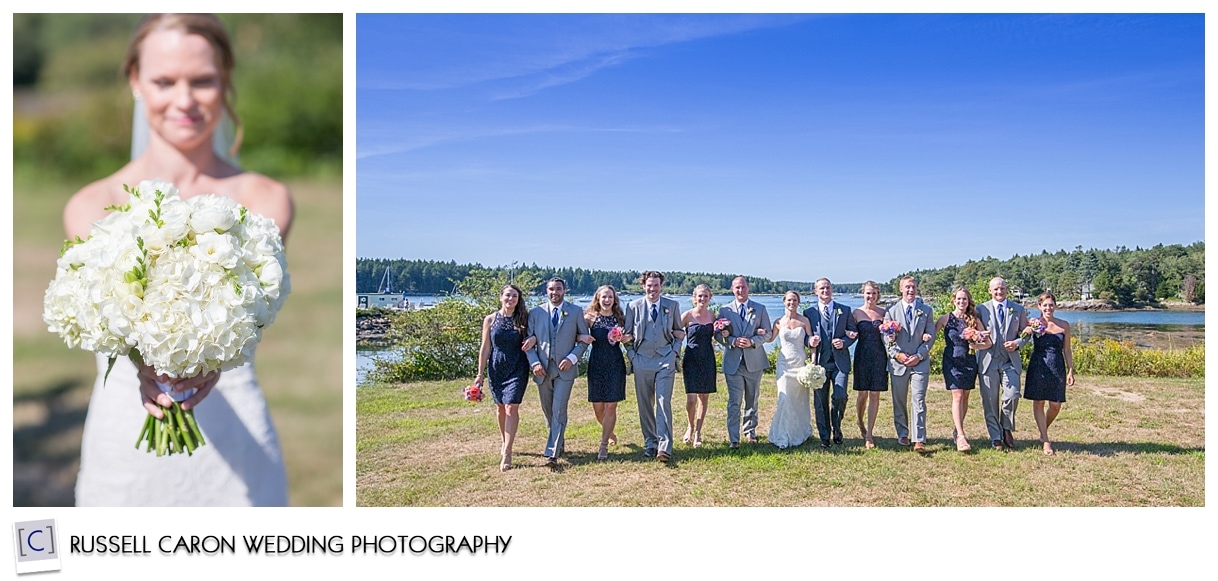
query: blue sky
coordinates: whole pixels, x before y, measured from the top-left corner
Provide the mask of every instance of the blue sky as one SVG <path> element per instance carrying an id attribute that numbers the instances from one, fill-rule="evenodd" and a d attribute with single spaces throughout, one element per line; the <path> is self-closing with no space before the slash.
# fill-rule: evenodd
<path id="1" fill-rule="evenodd" d="M 908 270 L 1062 249 L 1189 243 L 1204 239 L 1204 20 L 1193 15 L 360 15 L 357 20 L 357 256 L 617 269 L 731 272 L 784 280 L 882 281 Z"/>

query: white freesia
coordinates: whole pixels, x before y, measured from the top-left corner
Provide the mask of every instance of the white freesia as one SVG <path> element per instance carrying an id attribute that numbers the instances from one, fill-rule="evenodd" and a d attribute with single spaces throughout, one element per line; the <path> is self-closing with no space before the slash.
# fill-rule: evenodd
<path id="1" fill-rule="evenodd" d="M 115 359 L 136 350 L 143 362 L 169 377 L 191 377 L 219 370 L 230 370 L 251 361 L 263 327 L 272 323 L 289 290 L 282 240 L 275 222 L 247 211 L 230 198 L 207 194 L 182 201 L 172 184 L 157 180 L 142 182 L 130 191 L 129 201 L 95 224 L 87 240 L 66 246 L 44 299 L 44 322 L 71 347 L 80 347 Z"/>

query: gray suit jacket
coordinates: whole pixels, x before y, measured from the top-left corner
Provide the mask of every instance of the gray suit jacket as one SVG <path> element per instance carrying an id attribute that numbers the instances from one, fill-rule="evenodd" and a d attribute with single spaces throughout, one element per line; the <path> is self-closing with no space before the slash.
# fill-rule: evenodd
<path id="1" fill-rule="evenodd" d="M 900 300 L 885 311 L 884 321 L 895 320 L 901 325 L 901 330 L 896 334 L 894 343 L 887 348 L 889 356 L 889 366 L 894 375 L 903 376 L 909 371 L 928 374 L 930 364 L 929 357 L 931 346 L 935 340 L 935 321 L 932 309 L 917 297 L 914 303 L 914 320 L 911 325 L 906 319 L 903 304 Z M 898 352 L 909 355 L 916 354 L 921 360 L 912 370 L 896 361 L 895 356 Z M 930 335 L 930 341 L 922 341 L 924 333 Z"/>
<path id="2" fill-rule="evenodd" d="M 581 309 L 564 300 L 557 330 L 552 329 L 551 317 L 544 306 L 534 307 L 529 314 L 529 333 L 537 339 L 537 345 L 526 353 L 530 366 L 540 363 L 544 367 L 548 367 L 551 361 L 556 363 L 570 355 L 575 355 L 578 362 L 565 372 L 560 372 L 560 378 L 573 381 L 579 374 L 578 360 L 586 349 L 588 345 L 576 341 L 577 335 L 588 335 L 589 330 Z M 538 384 L 545 379 L 533 376 Z"/>
<path id="3" fill-rule="evenodd" d="M 830 314 L 833 320 L 826 322 L 821 313 L 819 300 L 814 306 L 804 311 L 803 315 L 809 319 L 815 333 L 821 337 L 821 341 L 817 349 L 818 363 L 828 369 L 835 369 L 849 374 L 851 370 L 851 361 L 849 349 L 855 340 L 846 335 L 846 331 L 857 332 L 857 325 L 853 317 L 851 308 L 840 303 L 834 302 L 835 308 Z M 834 338 L 841 339 L 843 343 L 843 348 L 835 349 L 831 346 Z M 810 336 L 807 340 L 810 345 Z"/>
<path id="4" fill-rule="evenodd" d="M 994 365 L 1001 365 L 1008 361 L 1012 363 L 1017 373 L 1023 368 L 1020 351 L 1009 352 L 1002 346 L 1005 341 L 1016 340 L 1021 348 L 1025 345 L 1028 339 L 1018 336 L 1028 325 L 1026 311 L 1022 305 L 1005 300 L 1006 315 L 1004 328 L 997 329 L 997 304 L 992 300 L 976 306 L 983 327 L 990 331 L 994 344 L 991 348 L 977 351 L 976 355 L 980 373 L 985 373 Z"/>
<path id="5" fill-rule="evenodd" d="M 659 350 L 658 355 L 666 356 L 677 351 L 679 347 L 678 340 L 673 336 L 674 331 L 682 331 L 680 305 L 676 301 L 661 296 L 658 301 L 659 313 L 659 325 L 663 333 L 663 341 L 668 344 L 669 351 Z M 644 332 L 647 320 L 650 315 L 648 311 L 648 303 L 645 297 L 631 301 L 624 312 L 626 322 L 624 328 L 625 332 L 630 333 L 633 338 L 632 342 L 626 346 L 632 361 L 637 354 L 636 349 L 644 338 Z"/>
<path id="6" fill-rule="evenodd" d="M 769 332 L 772 326 L 768 313 L 763 305 L 750 299 L 746 304 L 746 312 L 743 320 L 735 309 L 736 304 L 735 300 L 719 309 L 718 317 L 727 319 L 730 323 L 729 335 L 725 340 L 720 333 L 715 333 L 715 338 L 726 347 L 723 358 L 722 370 L 726 376 L 737 373 L 742 363 L 748 372 L 761 372 L 770 367 L 764 344 L 768 336 L 757 336 L 757 330 L 763 329 Z M 751 348 L 739 348 L 732 345 L 736 337 L 745 337 L 754 341 Z"/>

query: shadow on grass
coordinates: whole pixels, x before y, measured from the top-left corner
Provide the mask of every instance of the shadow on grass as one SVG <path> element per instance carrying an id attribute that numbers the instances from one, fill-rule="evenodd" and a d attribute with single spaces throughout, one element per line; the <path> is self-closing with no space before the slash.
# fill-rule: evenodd
<path id="1" fill-rule="evenodd" d="M 1204 447 L 1189 447 L 1157 442 L 1103 442 L 1083 443 L 1063 441 L 1053 441 L 1052 445 L 1057 454 L 1066 453 L 1086 454 L 1104 457 L 1123 455 L 1156 454 L 1185 455 L 1199 453 L 1204 454 Z M 1029 443 L 1028 447 L 1035 446 L 1035 450 L 1040 450 L 1039 442 Z"/>
<path id="2" fill-rule="evenodd" d="M 46 411 L 41 421 L 13 429 L 13 506 L 73 506 L 76 475 L 79 464 L 79 439 L 88 407 L 72 403 L 74 391 L 88 388 L 82 381 L 68 380 L 51 385 L 32 394 L 14 397 L 14 406 L 36 406 Z"/>
<path id="3" fill-rule="evenodd" d="M 706 445 L 696 448 L 678 445 L 674 449 L 673 458 L 667 463 L 670 468 L 685 462 L 722 460 L 729 458 L 740 460 L 771 456 L 820 455 L 836 457 L 860 457 L 880 452 L 908 453 L 911 457 L 932 458 L 940 454 L 952 455 L 1004 454 L 1040 451 L 1039 442 L 1025 442 L 1014 451 L 991 450 L 988 443 L 984 446 L 975 446 L 968 452 L 959 452 L 951 440 L 928 440 L 926 451 L 921 454 L 915 453 L 911 446 L 903 446 L 895 441 L 876 440 L 876 449 L 868 450 L 863 445 L 863 441 L 847 439 L 843 445 L 831 445 L 829 449 L 822 448 L 818 439 L 813 438 L 798 446 L 779 448 L 766 442 L 742 443 L 738 449 L 730 449 L 726 442 Z M 1054 442 L 1054 447 L 1058 454 L 1066 453 L 1085 454 L 1106 457 L 1121 455 L 1156 454 L 1183 455 L 1204 453 L 1204 447 L 1188 447 L 1164 443 L 1130 442 L 1102 442 L 1088 443 Z M 597 451 L 568 451 L 554 472 L 561 472 L 568 468 L 605 463 L 655 464 L 657 459 L 644 455 L 644 447 L 634 443 L 610 447 L 607 460 L 597 460 Z M 535 456 L 541 461 L 541 454 L 520 454 L 515 456 Z"/>

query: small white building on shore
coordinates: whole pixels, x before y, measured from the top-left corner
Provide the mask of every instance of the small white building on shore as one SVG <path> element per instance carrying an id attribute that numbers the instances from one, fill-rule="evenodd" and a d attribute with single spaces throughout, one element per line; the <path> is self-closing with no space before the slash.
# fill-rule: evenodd
<path id="1" fill-rule="evenodd" d="M 403 293 L 357 293 L 357 308 L 362 309 L 378 307 L 399 310 L 407 309 L 411 306 Z"/>

